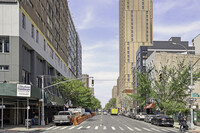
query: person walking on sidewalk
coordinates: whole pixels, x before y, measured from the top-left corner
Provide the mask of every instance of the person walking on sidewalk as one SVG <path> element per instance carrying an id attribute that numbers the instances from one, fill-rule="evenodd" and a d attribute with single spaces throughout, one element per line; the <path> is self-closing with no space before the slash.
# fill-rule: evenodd
<path id="1" fill-rule="evenodd" d="M 180 126 L 181 122 L 180 120 L 182 116 L 181 117 L 181 112 L 179 112 L 178 115 L 178 121 Z"/>

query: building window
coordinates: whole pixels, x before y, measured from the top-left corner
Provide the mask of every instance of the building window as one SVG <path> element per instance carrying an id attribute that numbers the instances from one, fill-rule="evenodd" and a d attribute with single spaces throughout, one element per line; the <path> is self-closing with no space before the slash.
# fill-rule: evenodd
<path id="1" fill-rule="evenodd" d="M 33 5 L 31 1 L 29 0 L 27 0 L 29 5 L 33 8 Z"/>
<path id="2" fill-rule="evenodd" d="M 31 32 L 31 37 L 34 38 L 34 27 L 32 23 Z"/>
<path id="3" fill-rule="evenodd" d="M 144 6 L 142 6 L 142 9 L 144 9 Z"/>
<path id="4" fill-rule="evenodd" d="M 37 29 L 36 31 L 36 41 L 38 44 L 39 40 L 39 33 Z"/>
<path id="5" fill-rule="evenodd" d="M 8 71 L 9 70 L 9 66 L 7 65 L 0 65 L 0 71 Z"/>
<path id="6" fill-rule="evenodd" d="M 22 70 L 22 82 L 26 84 L 29 84 L 30 83 L 30 79 L 29 81 L 30 77 L 30 73 L 24 70 Z"/>
<path id="7" fill-rule="evenodd" d="M 24 14 L 22 12 L 22 28 L 26 29 L 26 18 Z"/>
<path id="8" fill-rule="evenodd" d="M 46 43 L 44 39 L 44 51 L 46 51 Z"/>
<path id="9" fill-rule="evenodd" d="M 4 38 L 0 38 L 0 52 L 3 53 L 8 53 L 10 50 L 9 37 L 2 37 Z"/>

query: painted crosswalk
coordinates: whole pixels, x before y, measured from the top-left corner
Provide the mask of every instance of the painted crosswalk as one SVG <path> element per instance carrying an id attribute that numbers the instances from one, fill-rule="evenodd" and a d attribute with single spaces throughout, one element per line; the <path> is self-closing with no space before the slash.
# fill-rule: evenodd
<path id="1" fill-rule="evenodd" d="M 125 125 L 123 126 L 108 126 L 100 125 L 102 126 L 97 125 L 95 126 L 91 126 L 89 125 L 85 126 L 81 125 L 83 126 L 54 126 L 44 129 L 44 130 L 48 131 L 53 130 L 51 131 L 60 130 L 73 130 L 71 129 L 78 130 L 111 130 L 116 131 L 114 130 L 122 131 L 143 132 L 155 132 L 153 133 L 158 132 L 176 132 L 176 130 L 170 129 L 168 129 L 170 130 L 161 128 L 141 127 L 133 127 Z"/>

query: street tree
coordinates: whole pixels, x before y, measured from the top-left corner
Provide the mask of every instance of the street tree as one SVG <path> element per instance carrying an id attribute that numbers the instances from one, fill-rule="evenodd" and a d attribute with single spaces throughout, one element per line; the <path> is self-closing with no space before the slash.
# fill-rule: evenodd
<path id="1" fill-rule="evenodd" d="M 79 80 L 71 80 L 73 81 L 66 82 L 58 85 L 57 88 L 61 90 L 62 94 L 66 101 L 67 102 L 71 101 L 72 102 L 74 106 L 79 107 L 79 106 L 85 108 L 92 109 L 97 108 L 101 108 L 100 101 L 93 96 L 92 95 L 92 91 L 88 88 L 85 87 L 83 82 Z M 70 80 L 71 79 L 56 79 L 56 82 L 58 82 Z"/>
<path id="2" fill-rule="evenodd" d="M 190 76 L 189 72 L 190 68 L 190 65 L 186 64 L 184 60 L 183 61 L 179 61 L 175 66 L 170 66 L 170 67 L 166 65 L 161 67 L 161 69 L 160 70 L 156 70 L 154 71 L 158 74 L 154 75 L 156 76 L 160 73 L 162 73 L 162 79 L 158 80 L 153 80 L 154 84 L 153 88 L 151 92 L 151 96 L 154 100 L 155 101 L 157 106 L 160 110 L 161 112 L 165 113 L 170 112 L 174 110 L 186 108 L 187 99 L 188 93 L 188 86 L 190 83 Z M 200 70 L 195 70 L 195 72 L 193 72 L 194 77 L 199 77 L 200 73 Z M 196 82 L 198 78 L 194 78 L 194 82 Z M 154 79 L 159 79 L 155 77 L 154 77 Z"/>
<path id="3" fill-rule="evenodd" d="M 140 72 L 136 71 L 135 72 L 137 76 L 137 79 L 138 83 L 136 88 L 134 89 L 136 93 L 130 94 L 126 94 L 133 99 L 131 100 L 133 101 L 137 101 L 140 107 L 144 107 L 146 103 L 147 99 L 151 97 L 151 89 L 152 91 L 151 83 L 152 83 L 150 79 L 149 78 L 148 74 L 144 72 Z"/>
<path id="4" fill-rule="evenodd" d="M 106 103 L 105 109 L 108 109 L 116 107 L 116 98 L 111 98 L 107 104 Z"/>

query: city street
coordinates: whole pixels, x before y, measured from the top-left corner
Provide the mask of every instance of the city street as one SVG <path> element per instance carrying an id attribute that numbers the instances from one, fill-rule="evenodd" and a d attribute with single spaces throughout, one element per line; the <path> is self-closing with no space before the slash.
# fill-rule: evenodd
<path id="1" fill-rule="evenodd" d="M 108 133 L 112 132 L 119 133 L 123 132 L 128 133 L 133 133 L 131 132 L 138 133 L 165 133 L 163 132 L 170 133 L 175 133 L 179 132 L 178 129 L 174 129 L 173 127 L 166 127 L 160 126 L 162 127 L 155 126 L 145 122 L 136 120 L 121 116 L 101 115 L 97 115 L 99 116 L 94 116 L 93 118 L 89 119 L 86 121 L 77 126 L 53 126 L 49 128 L 44 129 L 43 132 L 46 133 L 58 133 L 63 132 L 78 133 L 82 132 L 89 133 Z"/>

